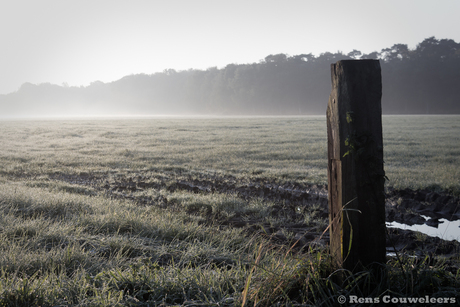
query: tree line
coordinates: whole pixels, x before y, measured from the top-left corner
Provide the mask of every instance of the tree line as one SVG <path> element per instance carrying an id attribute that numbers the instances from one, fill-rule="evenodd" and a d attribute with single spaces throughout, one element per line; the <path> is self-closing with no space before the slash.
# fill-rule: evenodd
<path id="1" fill-rule="evenodd" d="M 32 115 L 132 115 L 183 114 L 244 115 L 304 115 L 325 114 L 328 98 L 331 88 L 330 64 L 346 59 L 379 59 L 381 64 L 383 89 L 382 106 L 383 114 L 443 114 L 460 113 L 460 44 L 450 39 L 438 39 L 431 37 L 424 40 L 413 49 L 404 44 L 396 44 L 379 52 L 364 54 L 357 50 L 345 54 L 341 52 L 326 52 L 316 56 L 309 54 L 290 55 L 284 54 L 268 55 L 257 63 L 245 64 L 230 64 L 221 69 L 214 67 L 204 70 L 191 69 L 184 71 L 166 70 L 160 73 L 131 75 L 110 83 L 94 82 L 85 87 L 74 87 L 54 85 L 49 83 L 37 85 L 26 83 L 21 86 L 18 91 L 7 95 L 0 95 L 0 110 L 3 115 L 12 116 L 28 113 Z"/>

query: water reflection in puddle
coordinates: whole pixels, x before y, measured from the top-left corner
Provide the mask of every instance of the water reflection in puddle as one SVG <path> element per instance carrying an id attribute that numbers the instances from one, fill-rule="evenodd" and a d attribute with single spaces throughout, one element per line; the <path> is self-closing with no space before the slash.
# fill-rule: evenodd
<path id="1" fill-rule="evenodd" d="M 437 228 L 425 224 L 421 225 L 414 225 L 410 226 L 405 224 L 401 224 L 396 222 L 386 223 L 387 227 L 397 228 L 421 232 L 430 236 L 437 237 L 450 241 L 451 240 L 455 240 L 460 242 L 460 220 L 454 221 L 449 221 L 445 219 L 439 219 L 440 222 Z M 427 221 L 430 217 L 423 216 Z"/>

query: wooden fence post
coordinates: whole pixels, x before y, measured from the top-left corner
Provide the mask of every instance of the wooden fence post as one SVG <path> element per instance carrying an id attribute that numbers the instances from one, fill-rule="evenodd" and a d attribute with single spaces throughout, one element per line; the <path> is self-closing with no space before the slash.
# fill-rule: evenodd
<path id="1" fill-rule="evenodd" d="M 380 64 L 378 60 L 343 60 L 331 65 L 332 89 L 327 108 L 328 162 L 328 196 L 330 228 L 330 242 L 331 254 L 337 268 L 343 268 L 352 271 L 372 266 L 379 263 L 385 263 L 386 254 L 385 205 L 384 187 L 385 175 L 383 167 L 383 153 L 381 107 L 381 101 L 382 89 Z"/>

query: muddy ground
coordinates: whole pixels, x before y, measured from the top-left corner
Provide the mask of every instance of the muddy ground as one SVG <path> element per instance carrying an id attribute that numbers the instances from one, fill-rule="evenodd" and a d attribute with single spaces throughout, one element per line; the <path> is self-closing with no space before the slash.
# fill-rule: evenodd
<path id="1" fill-rule="evenodd" d="M 244 218 L 237 215 L 230 218 L 217 221 L 224 227 L 245 227 L 250 234 L 257 233 L 271 238 L 274 242 L 292 246 L 297 250 L 315 245 L 327 245 L 329 241 L 329 234 L 326 228 L 310 227 L 302 222 L 295 222 L 299 210 L 303 211 L 314 208 L 316 218 L 328 219 L 327 186 L 306 184 L 262 178 L 239 178 L 229 175 L 207 174 L 189 174 L 173 172 L 150 172 L 96 174 L 85 173 L 76 175 L 57 174 L 50 176 L 51 180 L 61 181 L 92 188 L 114 198 L 126 198 L 131 199 L 140 205 L 155 206 L 166 208 L 170 205 L 165 197 L 159 196 L 155 198 L 134 196 L 133 192 L 148 189 L 165 189 L 169 191 L 184 190 L 196 193 L 226 193 L 236 195 L 245 200 L 256 198 L 275 203 L 270 212 L 273 216 L 282 215 L 286 217 L 292 216 L 292 223 L 287 223 L 281 226 L 274 227 L 261 220 Z M 394 221 L 409 225 L 425 223 L 435 228 L 441 217 L 451 221 L 460 219 L 460 199 L 446 193 L 427 190 L 397 190 L 389 188 L 386 192 L 386 222 Z M 460 251 L 460 244 L 456 241 L 446 241 L 439 238 L 418 235 L 410 230 L 388 228 L 387 250 L 423 257 L 427 255 L 447 257 L 455 255 Z M 208 222 L 215 222 L 215 216 L 209 215 L 213 220 Z M 425 220 L 421 215 L 428 216 L 430 220 Z M 291 233 L 290 239 L 287 238 L 286 233 Z"/>

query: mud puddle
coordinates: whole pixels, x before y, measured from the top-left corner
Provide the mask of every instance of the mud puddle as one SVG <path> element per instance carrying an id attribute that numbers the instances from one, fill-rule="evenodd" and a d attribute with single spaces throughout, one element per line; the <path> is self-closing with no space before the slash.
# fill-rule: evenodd
<path id="1" fill-rule="evenodd" d="M 426 224 L 429 220 L 430 222 L 430 218 L 422 215 L 426 222 L 425 223 L 420 225 L 420 224 L 409 225 L 403 224 L 396 222 L 387 222 L 387 227 L 392 228 L 397 228 L 401 229 L 414 231 L 422 233 L 432 237 L 437 237 L 448 241 L 453 240 L 460 241 L 460 220 L 452 221 L 445 219 L 441 218 L 436 221 L 436 225 L 432 226 Z"/>

